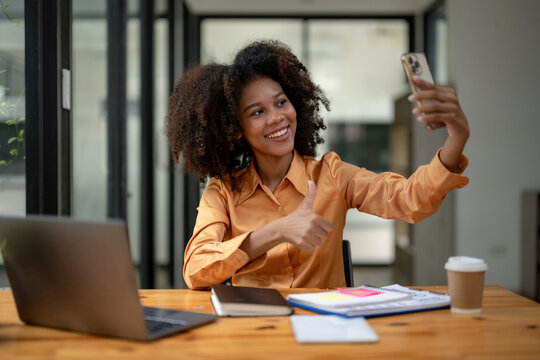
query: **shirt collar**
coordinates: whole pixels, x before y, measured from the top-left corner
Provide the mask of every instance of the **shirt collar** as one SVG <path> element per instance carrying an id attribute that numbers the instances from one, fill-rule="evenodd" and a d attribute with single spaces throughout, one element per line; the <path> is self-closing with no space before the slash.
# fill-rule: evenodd
<path id="1" fill-rule="evenodd" d="M 306 196 L 308 192 L 308 181 L 309 179 L 306 172 L 306 168 L 304 160 L 300 154 L 295 149 L 293 159 L 289 170 L 285 178 L 289 180 L 296 189 L 299 192 L 303 195 Z"/>
<path id="2" fill-rule="evenodd" d="M 294 148 L 293 158 L 291 165 L 284 179 L 290 181 L 297 191 L 306 196 L 308 191 L 308 177 L 306 173 L 305 163 L 301 155 Z M 239 199 L 239 203 L 243 202 L 253 194 L 258 186 L 262 186 L 262 181 L 255 168 L 254 161 L 254 157 L 252 157 L 249 167 L 247 168 L 241 181 L 241 191 Z"/>

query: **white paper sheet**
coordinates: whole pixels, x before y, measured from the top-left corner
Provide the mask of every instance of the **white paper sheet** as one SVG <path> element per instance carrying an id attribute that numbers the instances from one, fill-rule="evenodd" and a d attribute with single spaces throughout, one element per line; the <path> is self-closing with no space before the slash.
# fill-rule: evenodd
<path id="1" fill-rule="evenodd" d="M 377 342 L 379 337 L 363 317 L 347 318 L 331 315 L 291 315 L 290 319 L 296 341 L 300 343 L 323 343 L 346 342 Z"/>

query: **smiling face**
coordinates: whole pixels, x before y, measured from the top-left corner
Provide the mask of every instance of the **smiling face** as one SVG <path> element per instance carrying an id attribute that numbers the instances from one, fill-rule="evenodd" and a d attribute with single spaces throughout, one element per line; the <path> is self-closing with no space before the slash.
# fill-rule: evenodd
<path id="1" fill-rule="evenodd" d="M 267 77 L 257 77 L 243 87 L 239 102 L 239 106 L 242 134 L 252 149 L 258 163 L 283 159 L 292 159 L 292 152 L 294 148 L 294 139 L 296 131 L 296 111 L 284 92 L 279 83 Z"/>

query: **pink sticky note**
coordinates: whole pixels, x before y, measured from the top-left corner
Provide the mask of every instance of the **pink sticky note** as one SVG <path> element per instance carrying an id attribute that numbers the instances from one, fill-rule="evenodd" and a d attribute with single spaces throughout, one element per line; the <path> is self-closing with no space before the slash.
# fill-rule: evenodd
<path id="1" fill-rule="evenodd" d="M 338 292 L 342 294 L 359 297 L 364 297 L 376 295 L 381 294 L 383 294 L 383 292 L 375 290 L 367 289 L 363 288 L 355 289 L 346 289 L 338 288 Z"/>

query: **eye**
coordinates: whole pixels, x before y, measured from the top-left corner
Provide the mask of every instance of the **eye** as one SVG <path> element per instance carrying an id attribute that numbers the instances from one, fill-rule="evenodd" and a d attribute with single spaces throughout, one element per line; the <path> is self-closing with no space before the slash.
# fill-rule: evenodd
<path id="1" fill-rule="evenodd" d="M 256 110 L 249 115 L 251 116 L 257 116 L 263 113 L 263 110 L 261 109 L 257 109 L 259 110 Z"/>
<path id="2" fill-rule="evenodd" d="M 285 105 L 288 101 L 288 99 L 281 99 L 279 100 L 278 101 L 277 106 L 281 107 Z"/>

